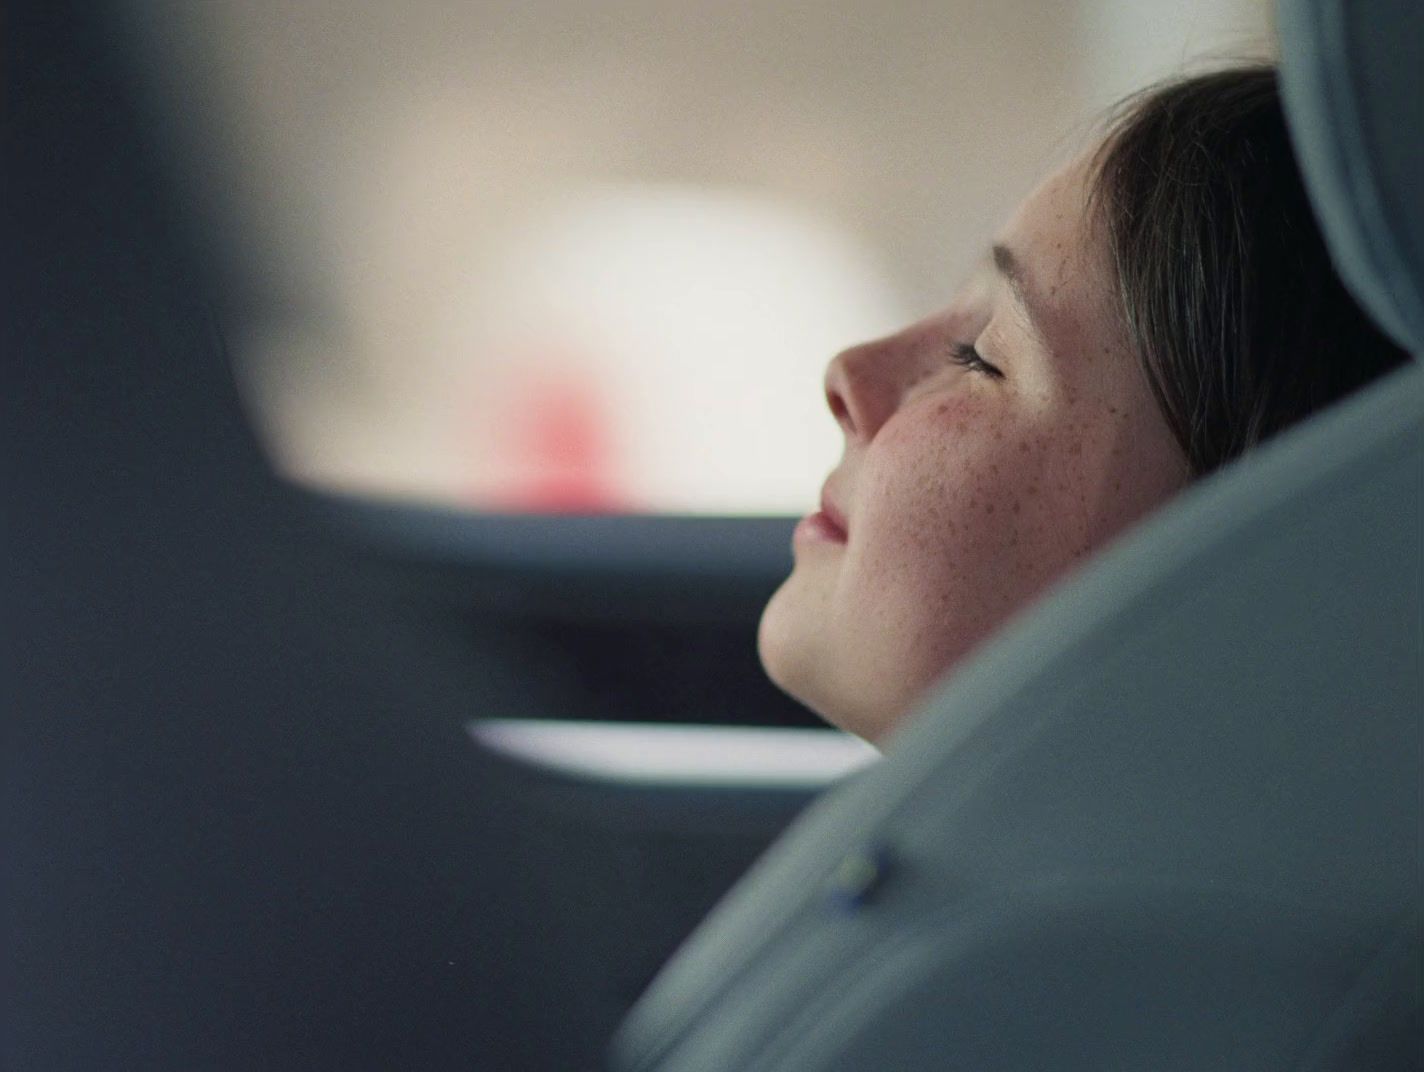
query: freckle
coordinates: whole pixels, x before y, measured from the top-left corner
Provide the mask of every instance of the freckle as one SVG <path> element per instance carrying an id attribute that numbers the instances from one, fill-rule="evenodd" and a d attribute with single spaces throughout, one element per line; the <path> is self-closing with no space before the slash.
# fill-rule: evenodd
<path id="1" fill-rule="evenodd" d="M 1017 515 L 1021 513 L 1021 504 L 1019 500 L 1015 499 L 1011 505 L 1011 510 L 1013 514 Z"/>
<path id="2" fill-rule="evenodd" d="M 1114 491 L 1121 491 L 1121 480 L 1114 480 Z"/>
<path id="3" fill-rule="evenodd" d="M 1020 441 L 1019 446 L 1019 451 L 1025 453 L 1029 451 L 1029 445 L 1027 441 Z"/>
<path id="4" fill-rule="evenodd" d="M 988 502 L 985 509 L 986 514 L 993 514 L 995 511 L 995 504 L 991 502 Z"/>
<path id="5" fill-rule="evenodd" d="M 949 409 L 949 403 L 943 402 L 937 408 L 937 414 L 941 416 L 945 415 Z"/>

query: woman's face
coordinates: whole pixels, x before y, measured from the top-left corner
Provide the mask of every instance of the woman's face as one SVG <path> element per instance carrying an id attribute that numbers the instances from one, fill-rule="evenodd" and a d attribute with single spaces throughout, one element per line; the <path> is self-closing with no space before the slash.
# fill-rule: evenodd
<path id="1" fill-rule="evenodd" d="M 933 682 L 1054 579 L 1189 482 L 1187 461 L 1165 423 L 1112 304 L 1115 291 L 1105 237 L 1086 209 L 1087 165 L 1082 158 L 1062 168 L 1029 196 L 951 307 L 892 336 L 845 350 L 827 366 L 828 406 L 845 433 L 843 457 L 824 485 L 820 511 L 801 521 L 794 536 L 795 568 L 764 611 L 758 639 L 762 660 L 773 681 L 832 722 L 872 740 L 882 740 Z"/>

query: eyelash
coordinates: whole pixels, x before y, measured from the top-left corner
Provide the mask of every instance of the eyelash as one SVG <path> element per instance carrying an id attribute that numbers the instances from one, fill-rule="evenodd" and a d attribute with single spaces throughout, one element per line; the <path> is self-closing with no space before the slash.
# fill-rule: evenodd
<path id="1" fill-rule="evenodd" d="M 984 360 L 972 343 L 956 342 L 950 346 L 950 357 L 954 362 L 971 371 L 981 372 L 993 378 L 1004 379 L 1004 374 L 1000 369 Z"/>

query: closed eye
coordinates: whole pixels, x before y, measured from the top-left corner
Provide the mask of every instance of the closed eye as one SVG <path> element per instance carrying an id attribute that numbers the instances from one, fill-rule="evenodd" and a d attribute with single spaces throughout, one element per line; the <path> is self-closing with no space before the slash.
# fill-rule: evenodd
<path id="1" fill-rule="evenodd" d="M 950 352 L 950 357 L 956 363 L 971 371 L 980 372 L 996 379 L 1004 379 L 1004 374 L 1000 369 L 984 360 L 973 344 L 962 342 L 951 343 Z"/>

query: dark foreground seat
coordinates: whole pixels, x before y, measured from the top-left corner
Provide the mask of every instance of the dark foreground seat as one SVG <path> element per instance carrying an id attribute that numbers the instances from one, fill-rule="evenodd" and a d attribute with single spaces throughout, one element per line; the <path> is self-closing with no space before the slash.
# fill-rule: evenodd
<path id="1" fill-rule="evenodd" d="M 1416 364 L 1303 426 L 1188 495 L 1013 628 L 949 684 L 892 744 L 884 761 L 806 814 L 677 957 L 623 1027 L 614 1062 L 624 1072 L 1012 1069 L 1418 1069 L 1424 1050 L 1424 957 L 1420 944 L 1424 689 L 1424 369 Z M 1414 1 L 1286 0 L 1279 14 L 1287 104 L 1314 198 L 1348 281 L 1379 321 L 1418 354 L 1424 345 L 1424 12 Z"/>
<path id="2" fill-rule="evenodd" d="M 0 954 L 0 1066 L 7 1070 L 589 1069 L 661 942 L 679 933 L 679 911 L 637 914 L 636 881 L 646 860 L 627 842 L 563 887 L 569 838 L 528 805 L 528 780 L 471 743 L 464 725 L 474 717 L 551 712 L 499 634 L 335 540 L 308 500 L 273 478 L 246 426 L 209 311 L 212 277 L 190 238 L 123 71 L 107 4 L 40 1 L 6 4 L 3 35 L 4 300 L 0 423 L 7 491 L 4 524 L 3 857 L 4 954 Z M 627 911 L 584 936 L 549 921 L 550 891 L 574 888 L 588 906 L 618 894 Z M 559 943 L 577 946 L 577 970 L 566 970 Z"/>

